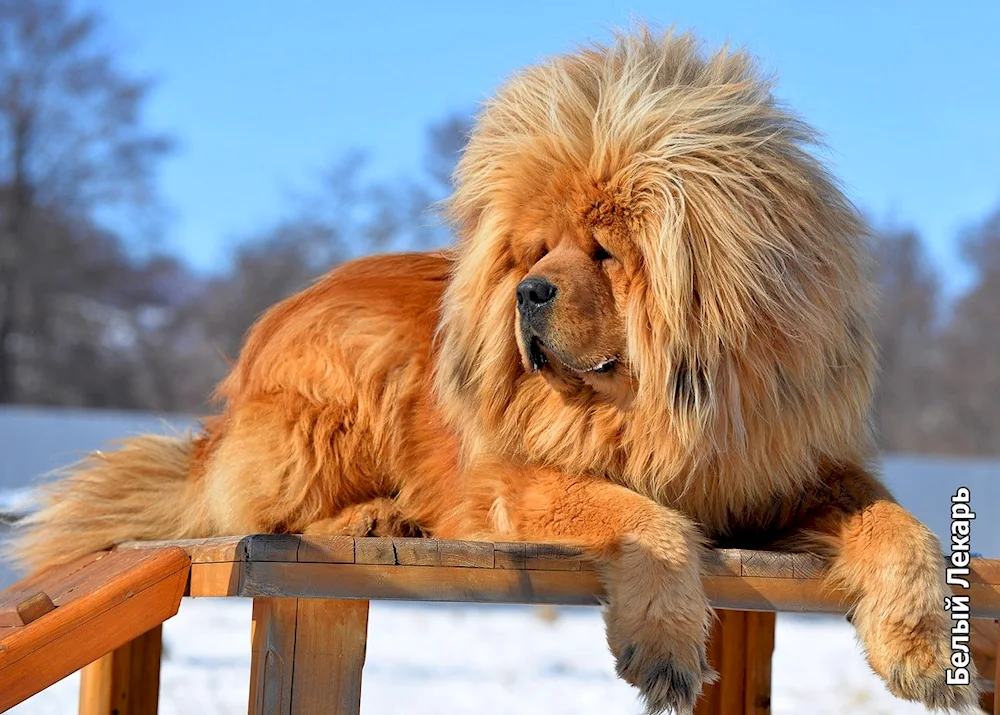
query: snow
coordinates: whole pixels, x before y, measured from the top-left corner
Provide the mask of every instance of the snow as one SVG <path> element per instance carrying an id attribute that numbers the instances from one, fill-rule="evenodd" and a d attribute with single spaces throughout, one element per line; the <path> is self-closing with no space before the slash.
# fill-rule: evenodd
<path id="1" fill-rule="evenodd" d="M 631 715 L 643 712 L 633 689 L 614 677 L 613 663 L 604 641 L 603 625 L 597 608 L 560 608 L 555 619 L 542 618 L 538 608 L 511 606 L 439 605 L 376 602 L 371 605 L 367 662 L 363 672 L 362 715 L 430 715 L 470 713 L 485 715 L 589 715 Z M 895 699 L 867 666 L 854 639 L 853 629 L 842 618 L 778 615 L 772 697 L 773 715 L 832 715 L 848 712 L 858 715 L 906 715 L 927 712 L 922 707 Z M 164 626 L 165 653 L 161 683 L 161 714 L 166 715 L 226 715 L 246 712 L 249 675 L 250 602 L 242 600 L 186 599 L 179 614 Z M 9 711 L 13 715 L 60 715 L 75 711 L 79 678 L 75 674 Z"/>
<path id="2" fill-rule="evenodd" d="M 7 515 L 13 517 L 20 516 L 27 513 L 30 507 L 30 499 L 32 490 L 25 488 L 26 489 L 6 490 L 0 491 L 0 517 Z"/>

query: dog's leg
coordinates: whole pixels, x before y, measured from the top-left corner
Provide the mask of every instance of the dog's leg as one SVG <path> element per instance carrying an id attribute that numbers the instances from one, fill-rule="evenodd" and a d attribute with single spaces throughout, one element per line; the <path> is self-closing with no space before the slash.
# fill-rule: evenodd
<path id="1" fill-rule="evenodd" d="M 573 477 L 550 470 L 525 469 L 489 477 L 496 488 L 485 490 L 472 513 L 478 512 L 485 531 L 510 539 L 578 545 L 597 563 L 606 588 L 609 603 L 604 611 L 609 645 L 616 659 L 618 675 L 641 690 L 649 714 L 672 710 L 681 714 L 691 713 L 704 683 L 715 679 L 706 659 L 706 640 L 712 614 L 699 576 L 703 539 L 695 525 L 683 514 L 661 506 L 632 491 L 600 479 Z"/>
<path id="2" fill-rule="evenodd" d="M 340 535 L 362 537 L 371 536 L 394 537 L 422 537 L 423 533 L 419 526 L 407 518 L 394 499 L 379 497 L 363 503 L 350 506 L 342 510 L 334 517 L 315 522 L 307 526 L 303 532 L 307 534 Z"/>
<path id="3" fill-rule="evenodd" d="M 945 567 L 940 543 L 933 533 L 893 500 L 886 488 L 873 476 L 856 465 L 827 466 L 822 485 L 801 504 L 793 520 L 795 534 L 785 544 L 794 548 L 809 547 L 829 556 L 828 579 L 857 599 L 851 617 L 863 644 L 868 661 L 896 696 L 920 702 L 931 708 L 976 712 L 977 686 L 974 664 L 969 664 L 970 685 L 948 685 L 945 672 L 951 667 L 950 616 L 945 610 Z"/>

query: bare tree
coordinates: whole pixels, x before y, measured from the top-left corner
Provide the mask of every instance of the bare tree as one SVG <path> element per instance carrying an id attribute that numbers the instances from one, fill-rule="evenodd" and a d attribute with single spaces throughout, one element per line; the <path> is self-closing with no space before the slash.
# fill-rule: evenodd
<path id="1" fill-rule="evenodd" d="M 332 163 L 314 189 L 300 196 L 288 216 L 271 227 L 242 240 L 235 249 L 231 270 L 206 282 L 197 294 L 150 340 L 149 361 L 166 357 L 182 366 L 183 380 L 167 390 L 184 409 L 200 408 L 212 388 L 237 356 L 247 331 L 260 314 L 285 297 L 305 287 L 314 278 L 344 260 L 377 251 L 425 249 L 448 242 L 447 230 L 435 219 L 434 204 L 450 192 L 451 174 L 465 140 L 470 120 L 454 116 L 429 128 L 424 175 L 393 181 L 370 181 L 365 178 L 365 156 L 354 152 Z"/>
<path id="2" fill-rule="evenodd" d="M 424 169 L 432 183 L 431 189 L 438 194 L 449 195 L 453 188 L 453 172 L 460 156 L 464 150 L 473 124 L 473 117 L 467 113 L 457 113 L 448 116 L 430 126 L 427 131 L 427 148 L 424 160 Z"/>
<path id="3" fill-rule="evenodd" d="M 925 438 L 935 411 L 935 387 L 930 375 L 941 294 L 939 277 L 927 258 L 924 246 L 914 231 L 885 231 L 875 234 L 876 281 L 881 294 L 875 324 L 875 333 L 880 347 L 881 373 L 876 399 L 876 419 L 882 448 L 891 451 L 919 451 L 927 445 Z"/>
<path id="4" fill-rule="evenodd" d="M 39 293 L 36 283 L 40 236 L 48 216 L 57 215 L 61 224 L 74 220 L 91 225 L 94 211 L 115 206 L 140 206 L 153 200 L 152 172 L 156 162 L 170 146 L 167 138 L 147 131 L 141 124 L 140 110 L 150 83 L 123 73 L 101 42 L 99 17 L 73 12 L 64 0 L 0 0 L 0 243 L 0 403 L 18 400 L 18 357 L 39 326 L 25 323 L 29 304 Z M 59 231 L 48 238 L 72 241 L 79 232 Z"/>
<path id="5" fill-rule="evenodd" d="M 946 329 L 943 333 L 936 377 L 949 398 L 941 412 L 942 439 L 950 453 L 992 455 L 1000 454 L 1000 209 L 964 238 L 962 245 L 964 257 L 975 270 L 976 278 L 972 287 L 957 301 Z"/>

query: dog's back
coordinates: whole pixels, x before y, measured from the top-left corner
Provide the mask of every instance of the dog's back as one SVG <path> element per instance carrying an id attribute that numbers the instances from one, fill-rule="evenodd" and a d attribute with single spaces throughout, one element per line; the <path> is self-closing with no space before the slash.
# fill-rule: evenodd
<path id="1" fill-rule="evenodd" d="M 93 454 L 71 470 L 68 477 L 42 489 L 42 508 L 17 530 L 10 553 L 27 568 L 35 570 L 131 539 L 174 539 L 245 533 L 301 531 L 351 506 L 384 496 L 397 500 L 414 521 L 433 528 L 458 498 L 455 440 L 443 425 L 431 395 L 432 350 L 440 300 L 452 263 L 444 253 L 383 255 L 345 263 L 301 292 L 272 307 L 251 328 L 237 362 L 216 393 L 224 405 L 223 413 L 206 421 L 202 434 L 172 437 L 143 436 L 125 441 L 119 450 Z"/>

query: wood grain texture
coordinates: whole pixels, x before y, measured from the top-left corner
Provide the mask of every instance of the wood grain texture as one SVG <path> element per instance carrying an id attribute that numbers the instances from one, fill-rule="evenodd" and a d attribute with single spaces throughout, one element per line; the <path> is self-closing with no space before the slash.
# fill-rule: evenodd
<path id="1" fill-rule="evenodd" d="M 337 600 L 299 599 L 295 645 L 291 715 L 358 715 L 360 708 L 362 672 L 365 661 L 369 602 L 365 600 L 346 601 Z"/>
<path id="2" fill-rule="evenodd" d="M 256 598 L 253 607 L 251 676 L 248 712 L 252 715 L 357 715 L 360 709 L 361 677 L 366 653 L 368 602 L 363 600 L 352 601 L 280 598 Z"/>
<path id="3" fill-rule="evenodd" d="M 582 561 L 582 551 L 578 548 L 555 545 L 520 542 L 499 542 L 494 544 L 494 568 L 532 570 L 554 570 L 577 571 L 582 569 L 593 570 L 593 564 Z"/>
<path id="4" fill-rule="evenodd" d="M 290 715 L 291 711 L 296 624 L 297 620 L 297 601 L 293 599 L 272 599 L 260 598 L 253 601 L 251 640 L 251 667 L 248 710 L 249 715 Z"/>
<path id="5" fill-rule="evenodd" d="M 297 555 L 297 561 L 303 563 L 355 563 L 355 539 L 348 536 L 304 535 L 299 537 L 299 545 Z"/>
<path id="6" fill-rule="evenodd" d="M 798 555 L 769 551 L 747 550 L 741 552 L 741 576 L 748 577 L 794 578 L 794 569 L 793 564 Z"/>
<path id="7" fill-rule="evenodd" d="M 775 642 L 776 614 L 772 612 L 745 612 L 746 640 L 746 666 L 744 690 L 744 712 L 748 715 L 771 715 L 772 658 Z"/>
<path id="8" fill-rule="evenodd" d="M 996 642 L 994 642 L 994 647 L 993 651 L 995 660 L 995 668 L 993 672 L 994 682 L 994 687 L 992 707 L 993 715 L 1000 715 L 1000 657 L 997 657 Z M 996 638 L 996 631 L 994 635 Z"/>
<path id="9" fill-rule="evenodd" d="M 597 596 L 602 590 L 595 572 L 538 571 L 452 567 L 373 565 L 365 564 L 318 564 L 248 563 L 244 575 L 241 595 L 247 597 L 325 598 L 533 604 L 597 605 Z"/>
<path id="10" fill-rule="evenodd" d="M 970 646 L 980 679 L 982 690 L 979 704 L 982 712 L 1000 715 L 1000 700 L 997 696 L 1000 688 L 1000 661 L 997 657 L 997 648 L 1000 626 L 1000 622 L 996 619 L 970 619 L 971 631 Z"/>
<path id="11" fill-rule="evenodd" d="M 181 548 L 167 548 L 95 555 L 44 573 L 24 584 L 16 585 L 0 596 L 1 603 L 20 602 L 24 589 L 47 592 L 58 608 L 26 626 L 0 629 L 0 697 L 0 711 L 19 702 L 162 623 L 176 613 L 187 582 L 190 560 Z"/>
<path id="12" fill-rule="evenodd" d="M 581 558 L 581 551 L 573 546 L 519 542 L 477 542 L 406 538 L 303 535 L 256 535 L 159 542 L 135 542 L 119 545 L 120 550 L 169 546 L 183 548 L 194 564 L 230 562 L 364 563 L 380 565 L 445 566 L 534 570 L 591 570 L 594 566 Z M 753 550 L 717 549 L 709 552 L 703 566 L 705 575 L 792 579 L 820 581 L 824 566 L 822 559 L 810 554 Z M 974 584 L 1000 586 L 1000 560 L 973 559 L 969 579 Z"/>
<path id="13" fill-rule="evenodd" d="M 410 566 L 385 564 L 310 564 L 265 562 L 246 564 L 239 593 L 232 593 L 225 584 L 217 591 L 200 591 L 192 595 L 211 596 L 238 595 L 248 597 L 339 598 L 355 599 L 575 605 L 596 605 L 604 593 L 596 571 L 561 571 Z M 816 582 L 793 579 L 706 576 L 704 582 L 710 601 L 718 608 L 742 610 L 845 613 L 848 605 L 841 592 L 821 588 Z M 196 565 L 192 567 L 193 574 L 206 565 Z"/>
<path id="14" fill-rule="evenodd" d="M 19 625 L 26 625 L 35 621 L 54 610 L 56 606 L 45 592 L 39 591 L 17 605 L 15 610 L 19 618 Z"/>
<path id="15" fill-rule="evenodd" d="M 773 613 L 764 613 L 728 610 L 722 610 L 717 613 L 718 619 L 713 626 L 708 649 L 709 660 L 720 676 L 717 682 L 706 687 L 695 709 L 695 715 L 770 715 L 771 661 L 774 644 L 775 617 Z"/>
<path id="16" fill-rule="evenodd" d="M 156 715 L 158 704 L 162 647 L 162 625 L 156 627 L 86 666 L 81 673 L 79 715 Z"/>
<path id="17" fill-rule="evenodd" d="M 193 560 L 190 596 L 212 596 L 354 598 L 503 602 L 563 605 L 595 603 L 601 595 L 594 564 L 582 558 L 580 550 L 570 546 L 516 542 L 465 542 L 407 538 L 280 535 L 231 538 L 228 543 L 211 539 L 203 548 L 195 542 L 181 542 Z M 823 560 L 807 554 L 725 549 L 709 551 L 703 564 L 704 584 L 715 607 L 742 610 L 844 613 L 848 606 L 843 594 L 823 584 Z M 974 560 L 971 581 L 972 613 L 979 617 L 1000 617 L 1000 572 L 991 561 Z M 311 565 L 310 576 L 320 580 L 306 588 L 296 566 Z M 281 572 L 292 578 L 286 586 L 270 564 L 284 564 L 292 568 Z M 340 568 L 357 562 L 359 572 Z M 522 575 L 497 574 L 493 571 L 505 571 Z M 390 570 L 371 570 L 377 566 Z"/>

